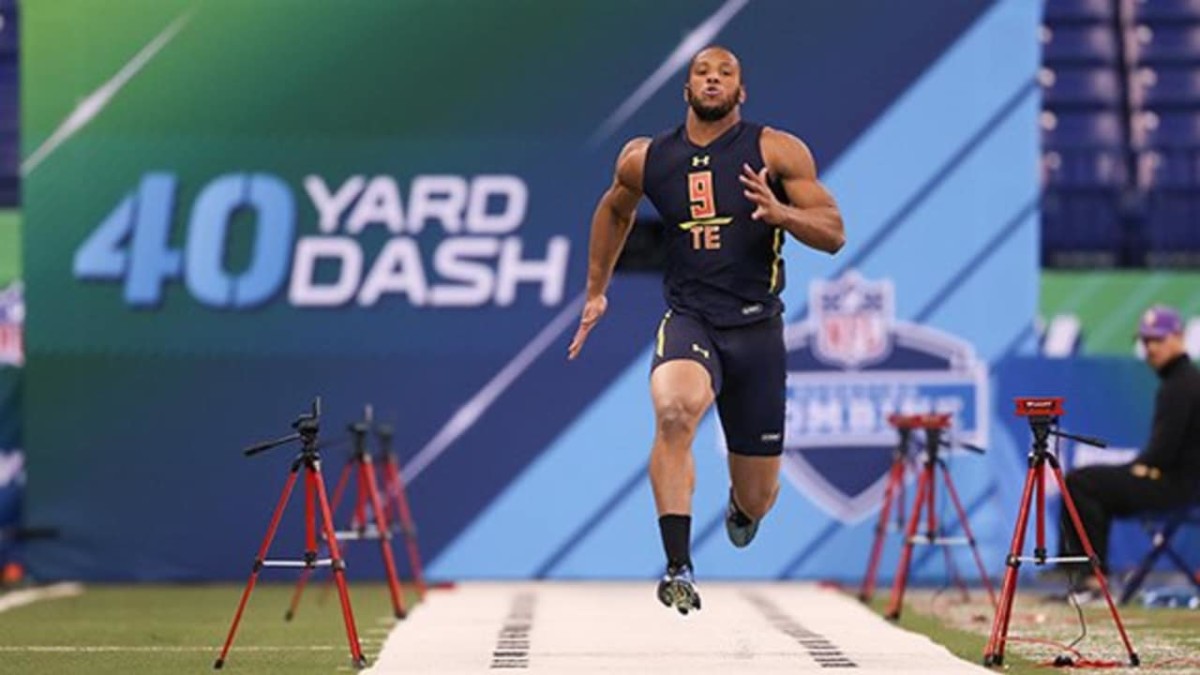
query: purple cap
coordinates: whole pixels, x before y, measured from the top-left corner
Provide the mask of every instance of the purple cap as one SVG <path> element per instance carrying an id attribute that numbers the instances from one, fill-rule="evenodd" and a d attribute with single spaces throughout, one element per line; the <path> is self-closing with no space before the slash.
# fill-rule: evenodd
<path id="1" fill-rule="evenodd" d="M 1138 334 L 1140 338 L 1160 339 L 1172 334 L 1180 334 L 1184 331 L 1180 313 L 1173 308 L 1163 305 L 1156 305 L 1145 311 L 1139 325 Z"/>

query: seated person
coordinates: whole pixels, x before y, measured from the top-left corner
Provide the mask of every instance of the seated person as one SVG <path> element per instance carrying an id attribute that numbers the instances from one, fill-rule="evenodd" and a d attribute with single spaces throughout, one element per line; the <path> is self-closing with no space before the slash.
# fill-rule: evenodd
<path id="1" fill-rule="evenodd" d="M 1188 357 L 1183 340 L 1183 326 L 1179 312 L 1169 307 L 1155 306 L 1146 311 L 1139 326 L 1138 337 L 1145 346 L 1147 364 L 1156 371 L 1161 381 L 1156 396 L 1149 442 L 1132 464 L 1109 466 L 1090 466 L 1070 472 L 1066 478 L 1067 488 L 1074 501 L 1087 536 L 1107 576 L 1108 538 L 1113 518 L 1180 507 L 1200 498 L 1200 373 Z M 1060 556 L 1081 556 L 1085 554 L 1064 504 L 1060 516 Z M 1084 575 L 1074 589 L 1088 596 L 1099 588 L 1088 564 L 1070 563 L 1068 569 Z"/>

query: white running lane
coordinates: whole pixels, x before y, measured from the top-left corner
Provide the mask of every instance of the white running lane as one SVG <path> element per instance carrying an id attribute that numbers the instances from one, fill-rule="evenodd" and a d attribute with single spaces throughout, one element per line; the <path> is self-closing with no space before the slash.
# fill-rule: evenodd
<path id="1" fill-rule="evenodd" d="M 654 596 L 654 583 L 591 583 L 464 583 L 451 590 L 432 592 L 410 617 L 393 628 L 376 663 L 367 672 L 379 675 L 424 673 L 449 675 L 496 672 L 518 672 L 566 674 L 645 673 L 660 675 L 746 674 L 841 672 L 862 674 L 913 675 L 989 673 L 985 668 L 957 658 L 925 637 L 896 628 L 846 595 L 805 583 L 701 583 L 702 611 L 683 617 L 659 605 Z"/>

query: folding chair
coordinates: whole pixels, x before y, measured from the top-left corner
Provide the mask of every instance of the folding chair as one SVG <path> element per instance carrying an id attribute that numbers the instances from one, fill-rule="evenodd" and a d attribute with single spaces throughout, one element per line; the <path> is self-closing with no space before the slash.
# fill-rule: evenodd
<path id="1" fill-rule="evenodd" d="M 1181 528 L 1200 526 L 1200 500 L 1187 506 L 1171 511 L 1149 514 L 1144 519 L 1151 536 L 1153 545 L 1130 575 L 1120 598 L 1120 605 L 1126 605 L 1137 592 L 1161 555 L 1165 554 L 1176 568 L 1185 575 L 1191 584 L 1200 592 L 1200 573 L 1187 563 L 1179 553 L 1171 547 L 1171 540 Z"/>

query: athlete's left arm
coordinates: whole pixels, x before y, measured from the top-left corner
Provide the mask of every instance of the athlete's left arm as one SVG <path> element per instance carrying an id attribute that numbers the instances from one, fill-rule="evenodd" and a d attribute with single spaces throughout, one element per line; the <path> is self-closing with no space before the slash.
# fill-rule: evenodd
<path id="1" fill-rule="evenodd" d="M 761 147 L 765 165 L 758 173 L 744 164 L 741 179 L 746 197 L 757 205 L 752 217 L 788 231 L 799 241 L 813 248 L 833 254 L 842 248 L 845 242 L 844 226 L 840 211 L 832 194 L 818 181 L 815 161 L 807 146 L 793 135 L 766 127 L 762 132 Z M 791 205 L 780 201 L 771 190 L 768 183 L 769 177 L 779 179 Z"/>

